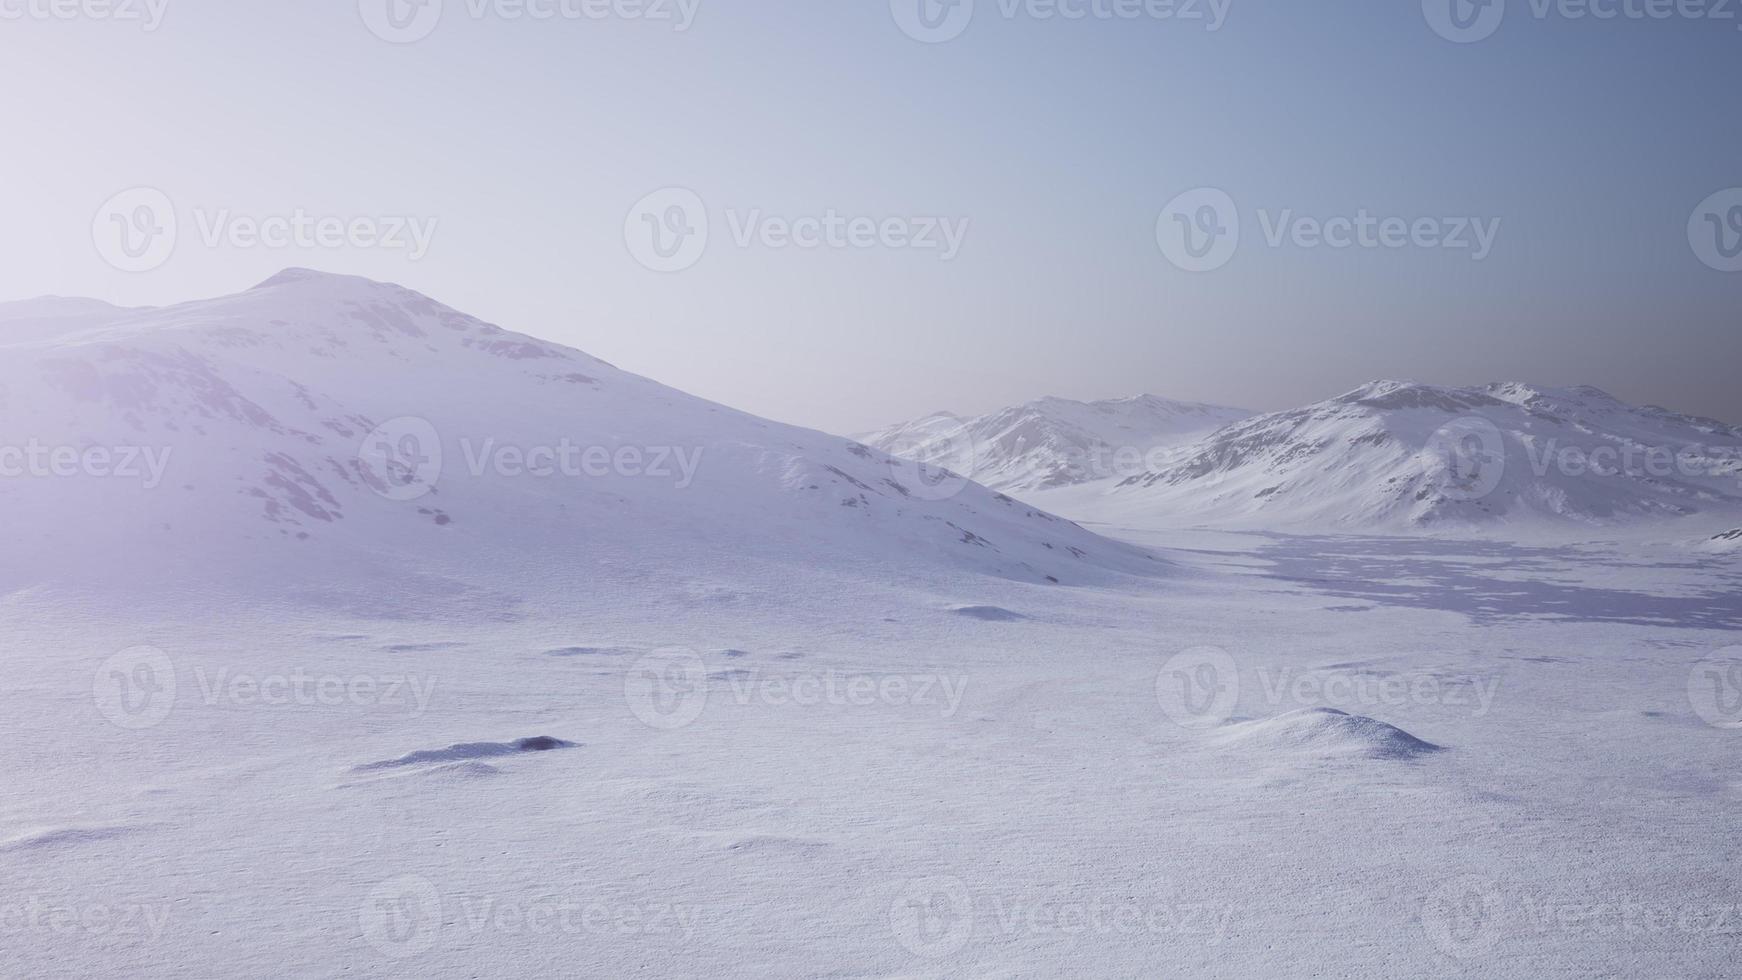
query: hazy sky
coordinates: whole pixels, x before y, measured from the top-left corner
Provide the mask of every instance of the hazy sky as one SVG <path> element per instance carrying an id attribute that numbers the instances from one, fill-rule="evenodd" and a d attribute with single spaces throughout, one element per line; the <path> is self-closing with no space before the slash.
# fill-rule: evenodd
<path id="1" fill-rule="evenodd" d="M 291 264 L 395 280 L 504 326 L 560 341 L 680 388 L 780 420 L 848 432 L 943 408 L 971 413 L 1049 393 L 1089 399 L 1145 392 L 1266 409 L 1293 407 L 1383 376 L 1452 384 L 1505 380 L 1598 384 L 1623 398 L 1742 421 L 1742 271 L 1742 190 L 1742 133 L 1733 102 L 1742 54 L 1742 4 L 1719 7 L 1719 17 L 1648 19 L 1644 0 L 1592 0 L 1608 20 L 1523 0 L 1475 9 L 1465 0 L 1348 4 L 1114 0 L 986 0 L 946 8 L 934 0 L 565 0 L 354 0 L 0 0 L 0 301 L 51 293 L 149 305 L 238 291 Z M 297 216 L 343 220 L 343 239 L 270 248 L 247 239 L 253 223 Z M 119 236 L 158 231 L 140 201 L 168 201 L 176 223 L 173 252 L 126 257 Z M 429 233 L 427 255 L 369 243 L 401 218 Z M 110 199 L 140 186 L 162 197 Z"/>

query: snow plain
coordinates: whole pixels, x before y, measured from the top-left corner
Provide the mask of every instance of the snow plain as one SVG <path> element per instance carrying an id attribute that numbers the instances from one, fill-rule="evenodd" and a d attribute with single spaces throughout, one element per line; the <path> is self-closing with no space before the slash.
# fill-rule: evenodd
<path id="1" fill-rule="evenodd" d="M 670 582 L 577 595 L 496 624 L 237 611 L 201 620 L 81 608 L 22 593 L 7 599 L 9 768 L 1 795 L 7 976 L 535 976 L 1730 976 L 1737 937 L 1735 811 L 1742 798 L 1735 660 L 1742 576 L 1733 563 L 1619 549 L 1353 539 L 1247 539 L 1177 542 L 1190 573 L 1155 589 L 1060 589 L 977 577 L 922 585 L 802 574 L 747 582 L 729 562 L 701 558 Z M 115 685 L 154 652 L 114 658 L 144 644 L 162 652 L 154 685 Z M 1301 727 L 1290 717 L 1327 707 L 1372 724 Z M 954 610 L 991 605 L 1021 616 L 996 622 Z M 542 736 L 565 744 L 523 752 L 513 742 Z"/>
<path id="2" fill-rule="evenodd" d="M 829 465 L 872 487 L 847 443 L 778 426 L 776 466 L 734 412 L 716 425 L 727 465 L 695 483 L 732 489 L 704 508 L 722 527 L 686 522 L 687 498 L 667 493 L 610 512 L 627 530 L 578 518 L 506 535 L 515 547 L 467 562 L 435 533 L 492 524 L 492 484 L 442 485 L 446 527 L 402 507 L 396 523 L 369 516 L 381 501 L 320 469 L 342 440 L 298 446 L 365 533 L 261 521 L 256 497 L 175 508 L 201 541 L 235 527 L 300 586 L 283 594 L 204 588 L 176 550 L 157 553 L 170 588 L 116 590 L 114 576 L 51 577 L 13 557 L 0 601 L 8 778 L 0 783 L 0 976 L 60 976 L 1461 977 L 1732 977 L 1742 914 L 1735 815 L 1742 793 L 1742 568 L 1736 555 L 1694 546 L 1739 523 L 1434 535 L 1182 528 L 1159 521 L 1055 526 L 976 488 L 941 504 L 839 484 L 807 491 Z M 586 373 L 689 424 L 684 397 L 594 363 Z M 332 567 L 332 595 L 302 587 L 350 549 L 387 555 L 375 575 Z M 1010 550 L 993 554 L 926 519 L 934 506 Z M 554 490 L 514 486 L 516 506 L 553 514 Z M 151 552 L 125 555 L 136 584 Z M 31 490 L 13 500 L 52 515 Z M 360 386 L 312 398 L 366 398 Z M 66 425 L 103 415 L 84 403 Z"/>

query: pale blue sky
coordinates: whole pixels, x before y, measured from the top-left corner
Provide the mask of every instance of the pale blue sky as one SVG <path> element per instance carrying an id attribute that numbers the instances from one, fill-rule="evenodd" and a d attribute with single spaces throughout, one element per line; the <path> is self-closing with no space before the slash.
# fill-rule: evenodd
<path id="1" fill-rule="evenodd" d="M 433 34 L 413 44 L 389 45 L 366 30 L 357 2 L 167 1 L 159 29 L 106 21 L 1 20 L 0 301 L 57 292 L 146 305 L 235 291 L 293 264 L 395 280 L 505 326 L 568 343 L 660 381 L 780 420 L 847 432 L 942 408 L 974 412 L 1044 394 L 1101 398 L 1143 392 L 1271 409 L 1317 400 L 1380 376 L 1459 384 L 1507 379 L 1601 385 L 1622 397 L 1742 421 L 1742 275 L 1704 266 L 1687 239 L 1696 204 L 1742 183 L 1742 132 L 1729 105 L 1742 52 L 1740 21 L 1571 20 L 1515 0 L 1492 38 L 1456 45 L 1434 34 L 1419 4 L 1233 3 L 1219 31 L 1181 20 L 1042 20 L 981 0 L 965 33 L 946 44 L 921 44 L 899 30 L 888 0 L 702 3 L 688 32 L 640 19 L 513 21 L 448 0 Z M 438 221 L 428 256 L 412 262 L 403 250 L 208 247 L 197 224 L 226 208 L 232 215 L 405 216 Z M 834 211 L 845 216 L 966 219 L 959 256 L 913 249 L 739 248 L 730 223 L 753 212 L 792 219 Z M 1280 214 L 1351 218 L 1363 209 L 1377 217 L 1499 219 L 1491 255 L 1454 250 L 1270 247 L 1262 224 Z M 181 225 L 174 255 L 149 273 L 115 271 L 92 244 L 92 217 L 113 193 L 143 184 L 168 194 Z M 692 189 L 707 204 L 712 232 L 700 263 L 675 274 L 644 269 L 624 242 L 624 218 L 645 194 L 671 185 Z M 1243 241 L 1226 267 L 1196 274 L 1174 267 L 1157 244 L 1157 216 L 1175 196 L 1201 186 L 1226 190 L 1239 209 Z"/>

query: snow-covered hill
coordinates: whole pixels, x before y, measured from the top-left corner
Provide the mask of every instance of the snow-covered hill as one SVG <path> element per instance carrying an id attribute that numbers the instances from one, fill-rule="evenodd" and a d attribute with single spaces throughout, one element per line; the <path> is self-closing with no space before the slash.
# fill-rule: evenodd
<path id="1" fill-rule="evenodd" d="M 93 299 L 46 296 L 34 299 L 0 304 L 0 346 L 53 338 L 86 329 L 125 317 L 132 311 Z"/>
<path id="2" fill-rule="evenodd" d="M 1006 492 L 1021 493 L 1133 475 L 1158 462 L 1165 451 L 1251 414 L 1242 410 L 1142 395 L 1130 398 L 1088 402 L 1049 397 L 970 419 L 943 412 L 862 436 L 863 442 L 891 453 L 968 475 L 980 483 Z"/>
<path id="3" fill-rule="evenodd" d="M 1541 520 L 1606 523 L 1735 511 L 1742 506 L 1742 431 L 1717 421 L 1625 404 L 1594 388 L 1555 389 L 1512 383 L 1458 389 L 1384 380 L 1302 409 L 1259 416 L 1233 424 L 1182 450 L 1176 461 L 1120 482 L 1099 503 L 1097 516 L 1167 514 L 1169 521 L 1258 525 L 1309 524 L 1378 528 Z"/>
<path id="4" fill-rule="evenodd" d="M 510 580 L 570 589 L 605 579 L 658 581 L 710 568 L 782 567 L 796 579 L 813 569 L 880 567 L 916 577 L 961 570 L 1035 582 L 1073 583 L 1162 567 L 1154 558 L 1002 496 L 840 438 L 760 419 L 659 385 L 574 350 L 502 330 L 399 286 L 291 269 L 242 294 L 159 309 L 126 311 L 65 300 L 17 305 L 0 321 L 0 499 L 9 524 L 0 588 L 70 580 L 103 586 L 217 583 L 252 593 L 387 582 L 409 591 L 464 592 Z"/>

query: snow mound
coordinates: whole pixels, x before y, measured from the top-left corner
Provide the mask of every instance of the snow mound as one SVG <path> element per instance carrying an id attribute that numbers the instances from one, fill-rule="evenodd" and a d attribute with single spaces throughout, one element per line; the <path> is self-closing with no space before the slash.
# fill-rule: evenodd
<path id="1" fill-rule="evenodd" d="M 627 648 L 603 646 L 569 646 L 546 650 L 543 655 L 558 658 L 599 657 L 618 657 L 631 655 L 634 651 Z"/>
<path id="2" fill-rule="evenodd" d="M 957 606 L 949 610 L 955 615 L 984 621 L 999 622 L 1019 621 L 1028 618 L 1020 614 L 1002 607 L 982 605 Z"/>
<path id="3" fill-rule="evenodd" d="M 0 841 L 0 852 L 49 848 L 108 840 L 141 832 L 142 827 L 129 824 L 108 824 L 104 825 L 79 825 L 56 827 L 37 828 L 12 838 Z"/>
<path id="4" fill-rule="evenodd" d="M 425 765 L 434 765 L 465 762 L 524 753 L 542 752 L 574 747 L 574 743 L 547 736 L 538 736 L 507 742 L 460 743 L 440 749 L 416 751 L 395 759 L 379 761 L 358 766 L 355 771 L 371 771 Z"/>
<path id="5" fill-rule="evenodd" d="M 1218 741 L 1225 746 L 1260 753 L 1307 754 L 1327 758 L 1408 759 L 1438 751 L 1441 747 L 1420 739 L 1396 727 L 1369 717 L 1351 714 L 1332 708 L 1312 708 L 1293 711 L 1270 718 L 1230 726 L 1218 735 Z"/>

